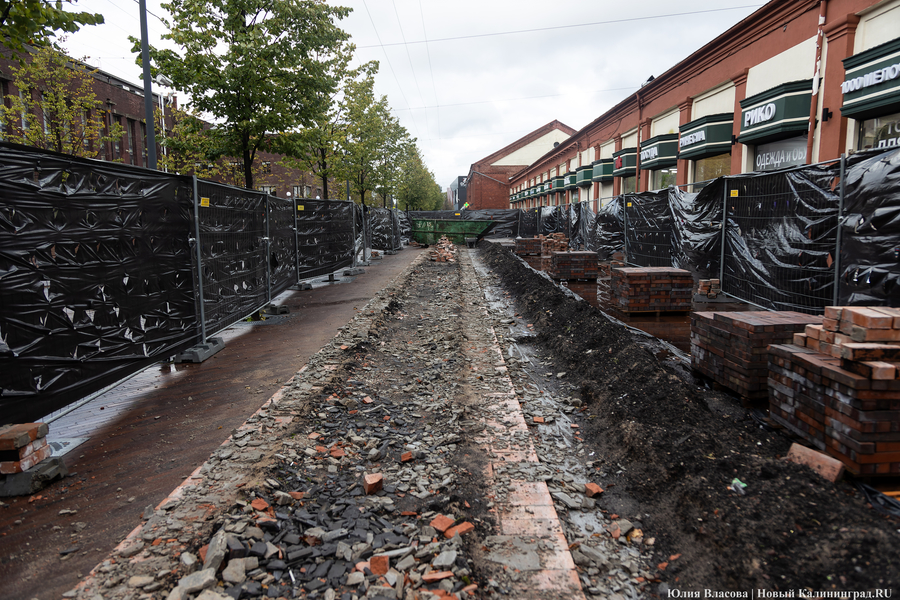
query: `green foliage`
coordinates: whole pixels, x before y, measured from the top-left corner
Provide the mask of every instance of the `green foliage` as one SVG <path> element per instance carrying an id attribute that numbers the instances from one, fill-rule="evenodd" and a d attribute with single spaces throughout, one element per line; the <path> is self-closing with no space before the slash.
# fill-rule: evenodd
<path id="1" fill-rule="evenodd" d="M 31 62 L 12 68 L 15 86 L 22 92 L 18 95 L 9 94 L 6 98 L 8 105 L 0 106 L 0 119 L 5 129 L 5 136 L 8 141 L 81 157 L 95 158 L 99 155 L 104 144 L 121 138 L 124 131 L 119 123 L 106 127 L 107 113 L 93 91 L 93 71 L 46 46 L 32 56 Z"/>
<path id="2" fill-rule="evenodd" d="M 328 109 L 313 120 L 313 123 L 297 132 L 276 138 L 271 146 L 271 150 L 285 155 L 284 164 L 289 167 L 302 169 L 313 174 L 321 182 L 324 198 L 332 198 L 329 188 L 330 182 L 337 178 L 344 178 L 346 174 L 342 164 L 348 132 L 348 124 L 347 117 L 349 96 L 344 92 L 356 83 L 372 78 L 378 67 L 378 63 L 373 60 L 355 69 L 349 69 L 348 64 L 352 55 L 353 46 L 348 45 L 342 55 L 343 60 L 332 65 L 336 75 L 341 82 L 338 92 L 327 99 L 323 99 L 328 105 Z"/>
<path id="3" fill-rule="evenodd" d="M 439 210 L 443 208 L 445 197 L 440 187 L 436 182 L 432 173 L 427 168 L 417 147 L 412 146 L 404 157 L 397 194 L 400 208 L 411 210 Z"/>
<path id="4" fill-rule="evenodd" d="M 349 9 L 329 6 L 320 0 L 173 0 L 162 5 L 173 17 L 165 37 L 180 47 L 179 51 L 151 48 L 152 71 L 168 76 L 176 88 L 191 94 L 193 108 L 221 123 L 216 129 L 219 156 L 236 156 L 243 163 L 245 187 L 253 188 L 253 170 L 257 152 L 279 136 L 312 125 L 328 108 L 327 100 L 339 84 L 336 64 L 343 60 L 344 44 L 349 36 L 332 22 L 349 14 Z"/>
<path id="5" fill-rule="evenodd" d="M 104 23 L 104 18 L 100 13 L 77 12 L 68 12 L 62 9 L 66 5 L 74 5 L 76 0 L 0 0 L 0 30 L 5 38 L 2 44 L 17 52 L 24 52 L 25 45 L 38 46 L 48 45 L 57 31 L 73 33 L 79 30 L 82 25 L 94 25 Z"/>
<path id="6" fill-rule="evenodd" d="M 157 107 L 155 111 L 155 126 L 156 138 L 162 149 L 158 161 L 158 169 L 184 175 L 193 175 L 205 179 L 214 179 L 223 172 L 221 161 L 217 161 L 214 136 L 209 135 L 208 127 L 198 116 L 177 108 L 170 109 L 171 127 L 163 131 L 161 110 Z"/>

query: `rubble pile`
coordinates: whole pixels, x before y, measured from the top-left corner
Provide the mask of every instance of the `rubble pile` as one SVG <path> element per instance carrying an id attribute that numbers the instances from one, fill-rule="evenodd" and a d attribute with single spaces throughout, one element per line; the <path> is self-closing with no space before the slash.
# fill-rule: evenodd
<path id="1" fill-rule="evenodd" d="M 445 236 L 441 236 L 441 237 L 431 250 L 429 250 L 429 260 L 436 262 L 456 262 L 455 255 L 455 249 L 453 243 Z"/>

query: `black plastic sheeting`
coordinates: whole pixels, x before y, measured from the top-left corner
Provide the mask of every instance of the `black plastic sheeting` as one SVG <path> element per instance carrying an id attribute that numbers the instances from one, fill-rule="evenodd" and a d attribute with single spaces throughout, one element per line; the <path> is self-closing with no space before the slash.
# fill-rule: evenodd
<path id="1" fill-rule="evenodd" d="M 625 233 L 625 241 L 629 263 L 644 267 L 672 266 L 674 232 L 673 213 L 670 209 L 669 195 L 668 190 L 623 195 L 626 222 Z"/>
<path id="2" fill-rule="evenodd" d="M 900 150 L 876 155 L 862 154 L 853 156 L 845 178 L 844 216 L 840 227 L 841 243 L 839 285 L 839 305 L 883 305 L 900 308 Z"/>
<path id="3" fill-rule="evenodd" d="M 668 188 L 669 207 L 672 213 L 673 232 L 672 237 L 672 266 L 691 271 L 696 279 L 718 278 L 720 273 L 722 230 L 722 197 L 724 186 L 724 180 L 719 179 L 706 186 L 700 193 L 686 193 L 676 188 Z"/>
<path id="4" fill-rule="evenodd" d="M 400 250 L 402 247 L 399 218 L 395 210 L 383 208 L 371 207 L 366 210 L 370 221 L 371 235 L 371 249 L 388 252 Z"/>
<path id="5" fill-rule="evenodd" d="M 0 371 L 0 423 L 29 422 L 189 346 L 194 340 L 196 330 L 194 288 L 189 237 L 192 221 L 192 184 L 190 180 L 112 163 L 84 160 L 4 144 L 0 145 Z"/>
<path id="6" fill-rule="evenodd" d="M 200 241 L 203 281 L 203 301 L 207 331 L 210 335 L 249 315 L 268 301 L 267 196 L 259 192 L 203 181 L 197 183 L 201 203 L 199 209 Z"/>
<path id="7" fill-rule="evenodd" d="M 270 250 L 269 251 L 269 265 L 271 281 L 271 297 L 275 297 L 297 281 L 297 274 L 295 261 L 296 251 L 296 242 L 294 234 L 294 202 L 289 199 L 284 199 L 268 196 Z"/>
<path id="8" fill-rule="evenodd" d="M 403 244 L 408 245 L 412 239 L 412 234 L 410 220 L 407 212 L 402 211 L 398 211 L 397 214 L 399 222 L 399 227 L 401 242 Z"/>
<path id="9" fill-rule="evenodd" d="M 326 275 L 338 270 L 352 265 L 356 240 L 354 236 L 354 220 L 357 214 L 356 206 L 353 202 L 330 200 L 296 199 L 297 265 L 297 279 L 304 279 Z"/>
<path id="10" fill-rule="evenodd" d="M 486 209 L 482 210 L 436 211 L 407 211 L 408 219 L 457 220 L 491 220 L 497 222 L 484 237 L 493 239 L 504 238 L 514 238 L 520 236 L 519 227 L 521 211 L 517 209 Z"/>
<path id="11" fill-rule="evenodd" d="M 520 215 L 519 233 L 518 237 L 527 238 L 537 237 L 539 230 L 540 208 L 533 208 L 521 211 Z"/>
<path id="12" fill-rule="evenodd" d="M 834 265 L 840 191 L 830 189 L 839 172 L 839 163 L 824 165 L 811 165 L 767 173 L 756 173 L 724 178 L 723 197 L 726 209 L 726 230 L 722 289 L 727 293 L 769 309 L 819 313 L 834 301 Z"/>
<path id="13" fill-rule="evenodd" d="M 624 251 L 624 200 L 621 195 L 609 201 L 606 205 L 602 206 L 596 215 L 588 240 L 588 249 L 597 252 L 599 259 L 604 261 L 612 259 L 614 253 Z"/>

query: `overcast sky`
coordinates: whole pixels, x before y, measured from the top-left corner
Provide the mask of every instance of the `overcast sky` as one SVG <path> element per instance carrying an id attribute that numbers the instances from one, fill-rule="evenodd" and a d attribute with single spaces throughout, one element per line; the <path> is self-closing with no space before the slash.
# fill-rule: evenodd
<path id="1" fill-rule="evenodd" d="M 341 24 L 357 46 L 357 61 L 379 60 L 381 67 L 376 79 L 376 92 L 387 96 L 396 116 L 418 142 L 428 166 L 444 190 L 459 175 L 466 175 L 471 164 L 556 118 L 577 130 L 638 89 L 652 75 L 657 76 L 762 6 L 763 2 L 749 0 L 637 0 L 630 2 L 571 0 L 534 1 L 530 0 L 330 0 L 330 4 L 348 6 L 354 10 Z M 89 57 L 91 65 L 138 84 L 141 76 L 126 36 L 139 34 L 138 0 L 79 0 L 76 9 L 103 13 L 107 24 L 82 29 L 64 44 L 74 58 Z M 165 28 L 157 17 L 166 16 L 158 0 L 147 0 L 150 43 L 158 45 Z"/>

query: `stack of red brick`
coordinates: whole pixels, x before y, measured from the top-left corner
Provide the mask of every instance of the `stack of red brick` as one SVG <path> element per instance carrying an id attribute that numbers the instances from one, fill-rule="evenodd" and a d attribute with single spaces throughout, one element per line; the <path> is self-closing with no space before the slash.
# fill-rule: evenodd
<path id="1" fill-rule="evenodd" d="M 542 241 L 541 255 L 549 256 L 554 252 L 564 252 L 568 250 L 569 239 L 562 233 L 554 233 L 547 236 L 538 236 Z"/>
<path id="2" fill-rule="evenodd" d="M 822 323 L 822 317 L 796 312 L 753 311 L 749 312 L 699 312 L 691 314 L 691 345 L 692 367 L 696 371 L 749 400 L 765 400 L 768 396 L 768 345 L 790 343 L 795 332 L 803 331 L 808 324 Z"/>
<path id="3" fill-rule="evenodd" d="M 691 310 L 693 279 L 689 271 L 667 267 L 643 267 L 641 268 L 612 268 L 611 273 L 610 289 L 613 304 L 624 312 L 687 311 Z"/>
<path id="4" fill-rule="evenodd" d="M 536 238 L 517 238 L 515 242 L 515 253 L 520 256 L 531 255 L 540 255 L 542 251 L 543 236 Z"/>
<path id="5" fill-rule="evenodd" d="M 701 279 L 698 284 L 698 288 L 697 293 L 702 296 L 705 296 L 709 298 L 716 298 L 721 291 L 720 279 Z"/>
<path id="6" fill-rule="evenodd" d="M 615 253 L 610 261 L 599 263 L 598 268 L 598 296 L 603 304 L 607 306 L 611 304 L 611 282 L 612 268 L 625 267 L 624 258 L 621 253 Z"/>
<path id="7" fill-rule="evenodd" d="M 900 336 L 900 310 L 876 307 L 826 307 L 823 323 L 819 326 L 807 327 L 804 333 L 793 335 L 793 344 L 770 346 L 769 366 L 770 370 L 769 390 L 770 416 L 820 449 L 837 458 L 852 472 L 870 475 L 900 475 Z"/>
<path id="8" fill-rule="evenodd" d="M 29 423 L 25 424 L 8 425 L 0 427 L 0 474 L 6 475 L 20 473 L 33 467 L 51 455 L 52 449 L 47 443 L 48 424 L 43 423 Z"/>
<path id="9" fill-rule="evenodd" d="M 596 280 L 599 273 L 598 257 L 596 252 L 586 251 L 576 251 L 572 252 L 552 252 L 550 268 L 548 273 L 553 279 L 568 280 L 583 279 Z"/>

